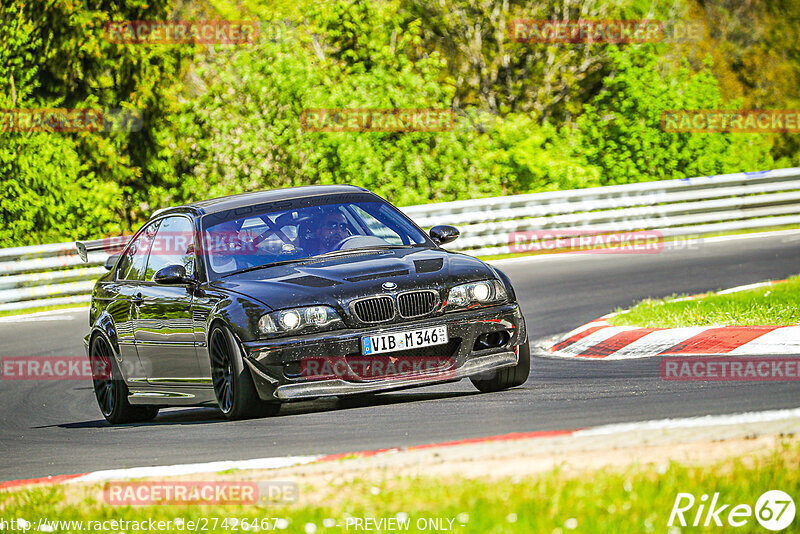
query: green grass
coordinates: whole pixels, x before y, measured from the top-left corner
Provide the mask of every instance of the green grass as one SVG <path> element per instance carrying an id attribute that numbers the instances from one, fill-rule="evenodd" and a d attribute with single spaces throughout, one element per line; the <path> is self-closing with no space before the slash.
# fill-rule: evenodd
<path id="1" fill-rule="evenodd" d="M 725 325 L 793 325 L 800 324 L 800 276 L 795 276 L 784 282 L 780 282 L 770 286 L 723 295 L 712 293 L 695 299 L 676 301 L 677 295 L 666 299 L 649 299 L 641 302 L 632 308 L 610 318 L 609 323 L 620 326 L 661 327 L 669 328 L 693 326 Z"/>
<path id="2" fill-rule="evenodd" d="M 223 527 L 212 528 L 211 519 L 235 518 L 253 520 L 281 518 L 289 524 L 282 532 L 355 532 L 353 525 L 346 529 L 346 517 L 388 518 L 407 513 L 413 533 L 420 518 L 453 518 L 453 533 L 519 533 L 586 532 L 599 533 L 666 532 L 670 513 L 678 492 L 692 492 L 698 500 L 703 493 L 720 492 L 720 502 L 754 506 L 759 496 L 767 490 L 779 489 L 793 496 L 800 495 L 800 443 L 785 440 L 772 451 L 740 458 L 728 458 L 712 465 L 688 466 L 665 462 L 661 467 L 641 466 L 581 472 L 567 472 L 557 469 L 537 476 L 487 480 L 452 477 L 445 480 L 432 477 L 389 479 L 379 483 L 358 480 L 317 488 L 309 495 L 307 486 L 300 485 L 299 499 L 295 504 L 270 507 L 217 506 L 195 507 L 167 506 L 141 507 L 105 505 L 99 492 L 82 493 L 75 487 L 46 487 L 0 492 L 0 518 L 24 518 L 34 523 L 33 532 L 39 519 L 85 521 L 116 519 L 134 521 L 148 520 L 209 520 L 208 531 L 227 532 Z M 736 532 L 764 532 L 751 516 L 748 524 Z M 269 530 L 274 530 L 275 519 L 268 519 Z M 338 526 L 325 526 L 327 520 L 334 519 Z M 310 522 L 317 528 L 306 527 Z"/>

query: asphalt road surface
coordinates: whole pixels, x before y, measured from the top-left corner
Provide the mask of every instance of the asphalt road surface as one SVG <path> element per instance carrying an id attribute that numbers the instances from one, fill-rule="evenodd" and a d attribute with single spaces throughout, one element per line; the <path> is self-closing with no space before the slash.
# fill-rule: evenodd
<path id="1" fill-rule="evenodd" d="M 283 406 L 279 416 L 229 423 L 215 409 L 165 409 L 153 423 L 115 427 L 108 426 L 97 408 L 90 381 L 26 381 L 0 380 L 0 481 L 117 468 L 282 456 L 333 453 L 389 447 L 398 447 L 515 432 L 580 428 L 611 423 L 800 407 L 800 383 L 664 382 L 659 377 L 657 359 L 618 361 L 568 360 L 534 356 L 531 379 L 521 388 L 493 394 L 479 394 L 468 381 L 387 394 L 365 401 L 318 400 Z M 534 340 L 564 332 L 620 307 L 626 307 L 643 298 L 701 292 L 790 276 L 800 271 L 800 233 L 730 239 L 665 250 L 657 254 L 592 254 L 552 257 L 501 264 L 514 283 Z M 32 320 L 0 320 L 0 357 L 83 355 L 82 337 L 88 329 L 86 311 L 75 311 Z"/>

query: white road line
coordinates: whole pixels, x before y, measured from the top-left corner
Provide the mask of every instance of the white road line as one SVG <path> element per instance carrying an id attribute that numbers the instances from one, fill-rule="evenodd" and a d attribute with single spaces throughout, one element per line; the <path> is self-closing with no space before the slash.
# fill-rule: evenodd
<path id="1" fill-rule="evenodd" d="M 572 330 L 565 334 L 561 335 L 558 339 L 554 344 L 569 338 L 582 332 L 590 328 L 598 326 L 611 326 L 603 319 L 599 319 L 594 321 L 584 324 Z"/>
<path id="2" fill-rule="evenodd" d="M 746 424 L 775 421 L 800 417 L 800 408 L 775 410 L 711 416 L 711 415 L 694 417 L 644 421 L 640 422 L 605 425 L 577 431 L 572 434 L 572 437 L 609 435 L 618 433 L 644 430 L 649 431 L 669 429 L 706 427 L 711 426 Z"/>
<path id="3" fill-rule="evenodd" d="M 732 355 L 763 355 L 786 354 L 800 354 L 800 326 L 787 326 L 768 332 L 749 342 L 744 344 L 728 353 Z"/>
<path id="4" fill-rule="evenodd" d="M 574 356 L 579 355 L 590 348 L 621 332 L 638 329 L 635 327 L 606 327 L 591 334 L 554 353 Z"/>
<path id="5" fill-rule="evenodd" d="M 564 253 L 540 254 L 493 260 L 486 260 L 486 263 L 493 265 L 499 265 L 519 263 L 527 262 L 542 261 L 550 259 L 563 260 L 575 260 L 587 257 L 587 253 Z"/>
<path id="6" fill-rule="evenodd" d="M 707 243 L 711 243 L 722 242 L 740 239 L 748 239 L 768 237 L 790 236 L 800 234 L 800 229 L 790 229 L 786 230 L 779 230 L 767 232 L 760 232 L 744 234 L 717 236 L 701 239 Z"/>
<path id="7" fill-rule="evenodd" d="M 630 359 L 653 356 L 712 327 L 687 327 L 654 331 L 631 343 L 605 358 L 606 359 Z"/>
<path id="8" fill-rule="evenodd" d="M 16 315 L 0 317 L 0 323 L 28 322 L 49 321 L 64 321 L 75 320 L 76 317 L 69 315 L 79 312 L 88 312 L 89 307 L 78 307 L 74 308 L 69 308 Z"/>
<path id="9" fill-rule="evenodd" d="M 723 294 L 728 294 L 755 289 L 767 286 L 773 285 L 773 281 L 764 281 L 766 282 L 761 282 L 745 285 L 735 287 L 716 292 L 716 294 L 722 295 Z"/>
<path id="10" fill-rule="evenodd" d="M 220 461 L 216 462 L 145 467 L 99 471 L 66 481 L 65 483 L 79 483 L 99 481 L 160 477 L 169 477 L 207 473 L 214 473 L 233 469 L 240 470 L 260 470 L 275 469 L 310 463 L 320 458 L 321 456 L 289 456 L 285 457 L 266 458 L 238 461 Z"/>

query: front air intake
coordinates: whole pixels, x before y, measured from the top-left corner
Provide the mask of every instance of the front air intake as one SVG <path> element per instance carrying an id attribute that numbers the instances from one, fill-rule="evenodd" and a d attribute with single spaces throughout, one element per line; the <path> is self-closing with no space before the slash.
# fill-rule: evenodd
<path id="1" fill-rule="evenodd" d="M 433 312 L 438 301 L 438 294 L 434 291 L 429 290 L 425 291 L 417 291 L 400 294 L 398 297 L 398 306 L 401 317 L 408 318 L 419 317 Z"/>
<path id="2" fill-rule="evenodd" d="M 388 321 L 394 318 L 395 312 L 394 302 L 391 296 L 380 296 L 359 300 L 353 303 L 353 310 L 360 321 L 366 323 L 376 323 Z"/>

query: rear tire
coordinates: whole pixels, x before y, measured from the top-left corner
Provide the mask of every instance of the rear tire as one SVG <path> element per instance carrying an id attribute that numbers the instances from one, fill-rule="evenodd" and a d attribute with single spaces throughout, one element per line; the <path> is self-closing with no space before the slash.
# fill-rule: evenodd
<path id="1" fill-rule="evenodd" d="M 102 414 L 108 422 L 115 425 L 120 424 L 151 421 L 156 417 L 159 411 L 157 407 L 131 405 L 128 400 L 129 391 L 119 370 L 112 348 L 106 339 L 101 335 L 96 335 L 92 341 L 90 355 L 95 396 Z"/>
<path id="2" fill-rule="evenodd" d="M 514 366 L 498 370 L 492 378 L 485 379 L 469 378 L 474 385 L 480 392 L 494 392 L 522 385 L 527 381 L 530 373 L 530 350 L 528 341 L 518 346 L 519 352 L 518 363 Z"/>
<path id="3" fill-rule="evenodd" d="M 241 348 L 229 328 L 218 325 L 213 328 L 209 337 L 209 351 L 211 360 L 212 382 L 219 407 L 225 417 L 231 420 L 244 419 L 274 415 L 280 410 L 280 404 L 265 402 L 259 397 L 248 368 L 244 362 Z"/>

